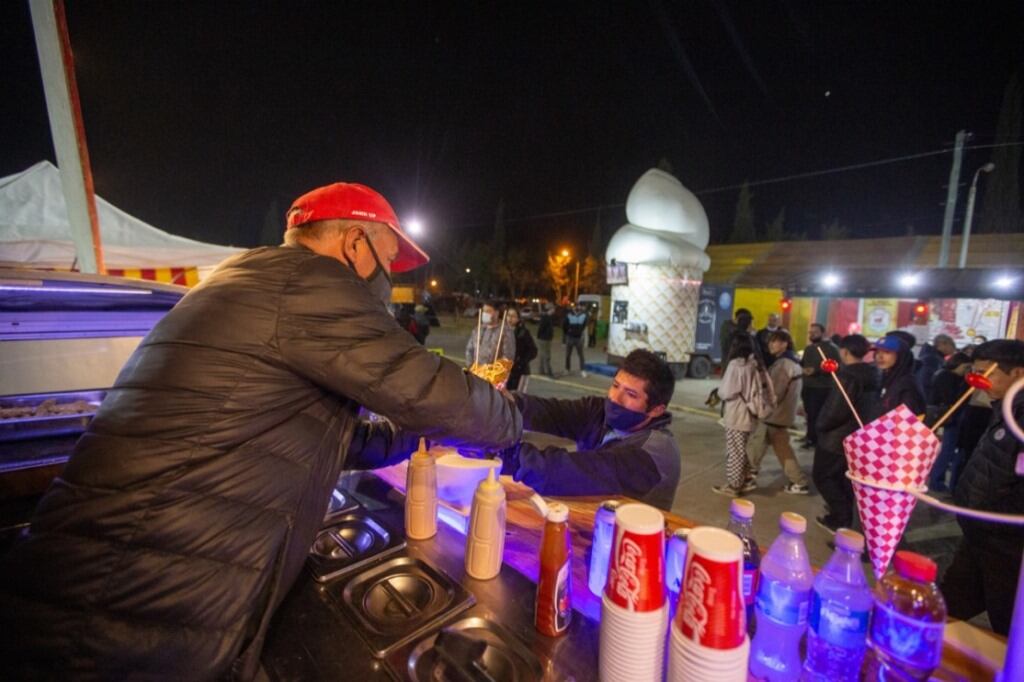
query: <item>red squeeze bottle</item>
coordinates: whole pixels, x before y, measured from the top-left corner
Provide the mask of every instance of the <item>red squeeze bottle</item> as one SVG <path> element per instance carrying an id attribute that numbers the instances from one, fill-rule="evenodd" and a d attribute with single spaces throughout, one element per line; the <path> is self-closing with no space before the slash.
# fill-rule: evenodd
<path id="1" fill-rule="evenodd" d="M 540 571 L 536 596 L 535 611 L 535 626 L 538 632 L 550 638 L 566 634 L 572 616 L 571 599 L 571 548 L 568 530 L 568 509 L 564 504 L 554 503 L 549 506 L 542 538 L 540 558 Z"/>

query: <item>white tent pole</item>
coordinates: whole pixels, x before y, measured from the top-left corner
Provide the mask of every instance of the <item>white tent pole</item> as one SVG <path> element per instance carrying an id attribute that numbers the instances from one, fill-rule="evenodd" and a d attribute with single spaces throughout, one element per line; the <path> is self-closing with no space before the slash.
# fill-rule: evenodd
<path id="1" fill-rule="evenodd" d="M 100 235 L 92 178 L 64 9 L 63 0 L 29 0 L 52 136 L 60 173 L 79 268 L 81 272 L 105 274 Z"/>

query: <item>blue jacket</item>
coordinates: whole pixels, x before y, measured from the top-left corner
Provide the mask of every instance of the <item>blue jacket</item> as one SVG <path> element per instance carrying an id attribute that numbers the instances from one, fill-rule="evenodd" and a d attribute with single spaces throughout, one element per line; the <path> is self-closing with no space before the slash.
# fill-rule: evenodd
<path id="1" fill-rule="evenodd" d="M 604 398 L 594 396 L 575 400 L 550 399 L 514 393 L 526 429 L 575 440 L 578 449 L 574 452 L 555 446 L 540 449 L 526 441 L 505 452 L 503 470 L 540 493 L 554 495 L 626 495 L 665 510 L 671 509 L 680 474 L 680 451 L 670 430 L 671 415 L 667 413 L 653 420 L 647 427 L 635 432 L 619 433 L 605 426 Z"/>

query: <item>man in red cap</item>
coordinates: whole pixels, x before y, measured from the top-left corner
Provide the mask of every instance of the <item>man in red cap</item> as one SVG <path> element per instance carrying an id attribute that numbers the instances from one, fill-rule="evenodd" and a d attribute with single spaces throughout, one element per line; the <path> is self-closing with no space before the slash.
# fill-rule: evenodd
<path id="1" fill-rule="evenodd" d="M 225 262 L 158 323 L 126 364 L 64 469 L 39 503 L 27 535 L 0 560 L 0 654 L 9 679 L 44 678 L 251 679 L 256 673 L 269 619 L 302 568 L 341 469 L 382 467 L 408 456 L 419 434 L 468 448 L 497 450 L 513 445 L 521 436 L 522 418 L 514 405 L 488 384 L 422 348 L 388 313 L 390 274 L 423 265 L 428 257 L 405 235 L 390 204 L 376 192 L 359 184 L 335 183 L 299 197 L 288 212 L 285 246 L 254 249 Z M 390 418 L 402 430 L 357 418 L 362 407 Z"/>

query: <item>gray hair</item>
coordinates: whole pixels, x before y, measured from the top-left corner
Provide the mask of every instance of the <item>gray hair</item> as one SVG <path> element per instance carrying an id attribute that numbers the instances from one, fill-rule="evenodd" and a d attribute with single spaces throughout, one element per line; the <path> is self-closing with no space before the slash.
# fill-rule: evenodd
<path id="1" fill-rule="evenodd" d="M 317 241 L 339 237 L 345 234 L 351 228 L 357 226 L 363 227 L 370 237 L 376 237 L 379 233 L 380 228 L 387 226 L 375 222 L 349 219 L 328 219 L 308 223 L 286 230 L 284 236 L 284 244 L 293 246 L 310 241 Z"/>

